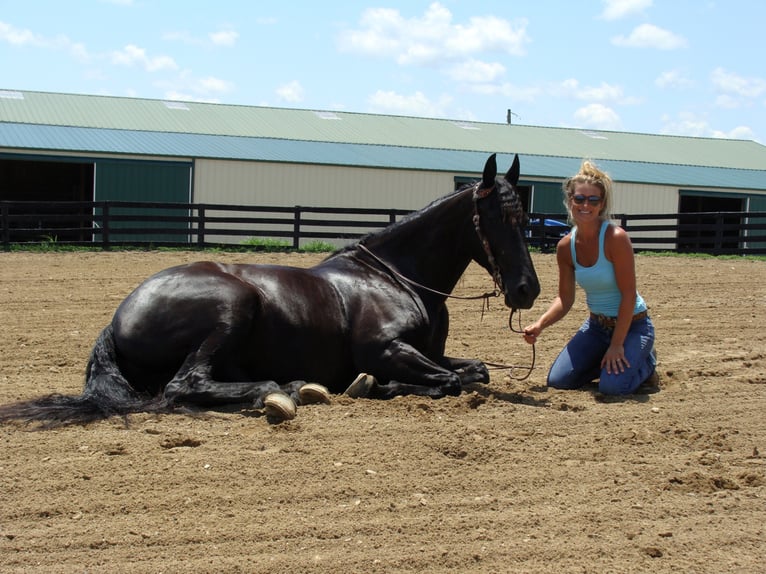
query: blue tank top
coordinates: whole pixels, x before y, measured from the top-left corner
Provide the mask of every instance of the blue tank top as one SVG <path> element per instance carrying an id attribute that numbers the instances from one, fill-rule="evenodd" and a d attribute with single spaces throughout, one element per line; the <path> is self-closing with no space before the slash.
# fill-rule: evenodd
<path id="1" fill-rule="evenodd" d="M 591 312 L 611 317 L 617 316 L 622 297 L 617 285 L 613 265 L 604 254 L 605 233 L 610 223 L 603 220 L 599 234 L 599 247 L 598 258 L 595 264 L 589 267 L 583 266 L 578 263 L 575 249 L 576 227 L 572 230 L 570 243 L 572 258 L 575 269 L 575 278 L 577 283 L 585 291 L 587 305 Z M 645 302 L 640 294 L 636 293 L 636 301 L 633 314 L 647 310 Z"/>

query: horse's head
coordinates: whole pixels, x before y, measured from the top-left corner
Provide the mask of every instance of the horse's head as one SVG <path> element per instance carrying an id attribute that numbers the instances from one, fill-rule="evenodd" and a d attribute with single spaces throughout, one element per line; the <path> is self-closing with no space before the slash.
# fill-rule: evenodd
<path id="1" fill-rule="evenodd" d="M 526 309 L 531 308 L 540 291 L 539 282 L 528 249 L 524 234 L 526 217 L 516 190 L 519 176 L 519 159 L 517 155 L 508 171 L 502 179 L 497 179 L 497 168 L 496 157 L 493 153 L 486 162 L 481 182 L 476 183 L 473 194 L 475 208 L 474 223 L 479 241 L 480 248 L 475 250 L 474 259 L 492 274 L 505 296 L 505 303 L 508 307 L 516 309 Z"/>

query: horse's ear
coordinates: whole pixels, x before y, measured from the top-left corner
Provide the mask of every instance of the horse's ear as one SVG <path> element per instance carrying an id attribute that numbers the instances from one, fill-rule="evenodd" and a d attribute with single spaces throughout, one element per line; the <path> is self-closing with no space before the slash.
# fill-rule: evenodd
<path id="1" fill-rule="evenodd" d="M 511 185 L 515 187 L 518 182 L 520 174 L 520 163 L 519 159 L 518 154 L 516 154 L 511 166 L 505 176 L 505 178 Z"/>
<path id="2" fill-rule="evenodd" d="M 484 168 L 482 182 L 482 188 L 492 188 L 495 184 L 495 180 L 497 173 L 496 154 L 492 154 L 487 160 Z"/>

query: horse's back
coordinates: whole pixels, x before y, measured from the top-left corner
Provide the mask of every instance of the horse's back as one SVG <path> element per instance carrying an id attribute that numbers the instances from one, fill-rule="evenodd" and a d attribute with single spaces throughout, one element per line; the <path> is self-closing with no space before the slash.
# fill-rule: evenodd
<path id="1" fill-rule="evenodd" d="M 112 321 L 116 342 L 124 370 L 135 378 L 156 377 L 155 385 L 171 376 L 190 353 L 195 351 L 204 343 L 220 346 L 220 363 L 224 356 L 234 377 L 234 373 L 260 380 L 286 380 L 295 378 L 312 378 L 319 382 L 349 371 L 347 323 L 337 289 L 315 269 L 273 265 L 223 264 L 208 262 L 197 262 L 163 270 L 144 281 L 120 305 Z"/>

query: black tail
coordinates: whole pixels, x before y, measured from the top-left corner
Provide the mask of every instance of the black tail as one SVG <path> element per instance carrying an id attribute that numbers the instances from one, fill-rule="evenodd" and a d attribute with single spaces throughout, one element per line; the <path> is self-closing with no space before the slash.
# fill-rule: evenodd
<path id="1" fill-rule="evenodd" d="M 126 415 L 134 412 L 167 410 L 167 406 L 161 399 L 145 397 L 136 392 L 122 374 L 118 368 L 111 324 L 103 330 L 96 341 L 86 369 L 86 381 L 82 396 L 70 396 L 53 394 L 31 400 L 0 406 L 0 423 L 12 421 L 38 422 L 43 428 L 48 428 L 72 424 L 84 424 L 116 415 Z"/>

